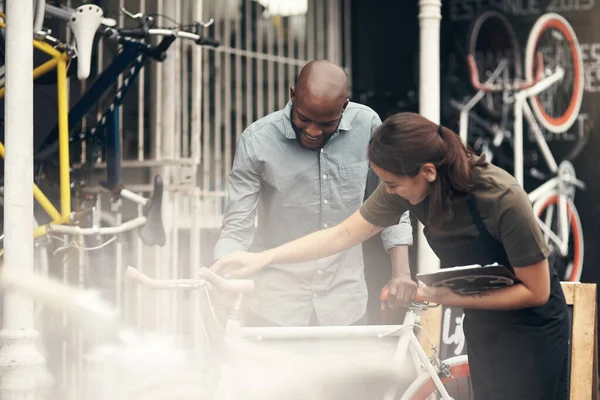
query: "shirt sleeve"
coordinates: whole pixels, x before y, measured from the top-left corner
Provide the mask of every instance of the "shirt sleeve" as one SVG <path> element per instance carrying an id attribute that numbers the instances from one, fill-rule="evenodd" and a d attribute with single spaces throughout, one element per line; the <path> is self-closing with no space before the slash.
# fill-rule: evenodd
<path id="1" fill-rule="evenodd" d="M 214 257 L 218 259 L 235 251 L 247 251 L 253 242 L 255 227 L 254 223 L 260 190 L 260 173 L 254 150 L 247 135 L 242 134 L 238 143 L 231 172 L 228 181 L 228 195 L 219 238 L 215 246 Z"/>
<path id="2" fill-rule="evenodd" d="M 393 248 L 402 245 L 406 245 L 411 246 L 413 243 L 413 232 L 408 210 L 402 214 L 398 223 L 388 227 L 381 232 L 381 237 L 383 246 L 386 252 L 388 252 Z M 369 198 L 372 193 L 376 190 L 379 184 L 379 179 L 372 169 L 369 167 L 367 178 L 367 182 L 365 194 L 365 201 Z"/>
<path id="3" fill-rule="evenodd" d="M 510 187 L 502 196 L 497 203 L 496 215 L 498 216 L 497 224 L 498 230 L 498 236 L 506 251 L 509 261 L 513 267 L 525 267 L 540 262 L 547 258 L 550 252 L 547 246 L 537 220 L 533 212 L 531 204 L 525 191 L 519 186 L 515 186 Z"/>
<path id="4" fill-rule="evenodd" d="M 383 184 L 382 182 L 363 204 L 360 209 L 361 216 L 370 223 L 374 225 L 386 228 L 393 225 L 397 225 L 400 221 L 401 217 L 408 209 L 406 202 L 401 197 L 387 193 L 384 182 Z"/>

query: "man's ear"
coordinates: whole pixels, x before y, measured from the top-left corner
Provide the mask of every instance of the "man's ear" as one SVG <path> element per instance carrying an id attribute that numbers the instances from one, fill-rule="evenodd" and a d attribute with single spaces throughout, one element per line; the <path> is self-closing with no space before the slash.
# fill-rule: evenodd
<path id="1" fill-rule="evenodd" d="M 343 106 L 343 110 L 345 110 L 349 102 L 349 98 L 348 100 L 347 98 Z"/>
<path id="2" fill-rule="evenodd" d="M 295 100 L 295 89 L 294 85 L 291 85 L 290 88 L 290 98 L 292 102 Z"/>

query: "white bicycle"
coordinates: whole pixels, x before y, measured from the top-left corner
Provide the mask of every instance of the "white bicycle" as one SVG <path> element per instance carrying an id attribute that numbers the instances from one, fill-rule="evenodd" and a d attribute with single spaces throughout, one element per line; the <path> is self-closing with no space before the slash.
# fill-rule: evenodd
<path id="1" fill-rule="evenodd" d="M 472 85 L 478 92 L 465 103 L 451 102 L 460 112 L 459 130 L 462 141 L 469 143 L 469 122 L 473 108 L 479 104 L 492 116 L 502 115 L 507 109 L 512 110 L 513 125 L 512 144 L 515 177 L 520 184 L 524 185 L 523 132 L 524 118 L 551 175 L 545 182 L 528 194 L 547 242 L 553 253 L 553 263 L 563 281 L 579 281 L 583 269 L 584 247 L 583 234 L 580 219 L 574 203 L 575 189 L 585 189 L 585 184 L 577 179 L 574 167 L 569 160 L 556 161 L 544 137 L 540 124 L 550 133 L 562 133 L 569 129 L 576 120 L 581 106 L 583 91 L 583 67 L 581 51 L 575 34 L 569 22 L 558 14 L 548 13 L 539 17 L 530 32 L 525 52 L 525 80 L 521 79 L 520 52 L 514 31 L 505 17 L 497 11 L 488 11 L 481 14 L 472 26 L 468 59 Z M 496 49 L 491 63 L 489 57 L 477 60 L 477 52 L 485 52 L 485 46 L 480 44 L 486 36 L 492 34 L 497 38 L 504 35 L 503 49 Z M 506 129 L 496 128 L 492 141 L 496 147 L 507 137 Z M 485 81 L 480 81 L 480 75 L 485 75 Z"/>
<path id="2" fill-rule="evenodd" d="M 197 292 L 199 301 L 210 306 L 211 310 L 208 314 L 213 318 L 213 323 L 217 319 L 211 303 L 211 293 L 216 287 L 217 291 L 235 293 L 235 300 L 221 332 L 225 349 L 236 349 L 246 343 L 274 341 L 278 343 L 297 340 L 311 340 L 311 345 L 322 340 L 362 340 L 366 339 L 386 341 L 393 339 L 394 354 L 390 356 L 390 363 L 369 373 L 381 376 L 378 382 L 386 382 L 387 387 L 378 388 L 385 400 L 397 399 L 404 400 L 430 400 L 434 399 L 455 400 L 473 398 L 469 367 L 466 356 L 453 357 L 443 361 L 438 358 L 437 349 L 432 345 L 432 357 L 428 358 L 415 333 L 415 328 L 424 330 L 418 323 L 420 317 L 431 305 L 423 302 L 414 302 L 409 308 L 402 325 L 342 326 L 318 327 L 243 327 L 241 313 L 244 294 L 252 290 L 254 286 L 253 282 L 248 280 L 225 280 L 207 270 L 200 279 L 155 280 L 132 267 L 128 267 L 126 274 L 128 278 L 145 287 L 157 290 L 191 290 Z M 230 400 L 241 398 L 236 395 L 235 384 L 238 380 L 226 361 L 218 369 L 220 375 L 209 399 Z M 407 360 L 409 356 L 416 373 L 416 377 L 408 387 L 401 388 L 397 380 L 382 379 L 394 375 Z M 367 381 L 358 368 L 357 376 L 347 382 Z M 369 363 L 357 356 L 355 369 Z M 322 397 L 330 400 L 355 398 L 343 396 Z M 211 321 L 199 321 L 204 328 Z M 302 374 L 298 372 L 297 381 L 302 381 Z M 280 369 L 289 367 L 281 364 Z M 408 371 L 403 371 L 401 375 L 405 376 Z"/>

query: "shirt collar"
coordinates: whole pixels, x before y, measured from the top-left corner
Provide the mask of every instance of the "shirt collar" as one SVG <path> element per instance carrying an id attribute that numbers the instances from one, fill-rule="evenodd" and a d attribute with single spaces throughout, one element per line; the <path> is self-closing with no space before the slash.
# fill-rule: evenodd
<path id="1" fill-rule="evenodd" d="M 291 117 L 292 103 L 290 99 L 283 110 L 283 113 L 286 119 L 284 126 L 285 134 L 286 138 L 291 139 L 296 139 L 296 135 L 293 129 L 291 122 Z M 348 131 L 352 129 L 351 125 L 347 119 L 345 114 L 343 114 L 339 124 L 338 129 L 340 131 Z"/>

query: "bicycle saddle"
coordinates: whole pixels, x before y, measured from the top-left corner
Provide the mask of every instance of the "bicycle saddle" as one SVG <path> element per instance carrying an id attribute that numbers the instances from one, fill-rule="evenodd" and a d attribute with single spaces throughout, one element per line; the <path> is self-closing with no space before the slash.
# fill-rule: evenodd
<path id="1" fill-rule="evenodd" d="M 164 246 L 166 240 L 166 236 L 162 220 L 162 206 L 163 184 L 162 178 L 158 174 L 154 180 L 154 184 L 152 196 L 148 205 L 144 208 L 143 213 L 147 220 L 146 224 L 139 229 L 139 235 L 144 245 L 151 246 Z"/>

